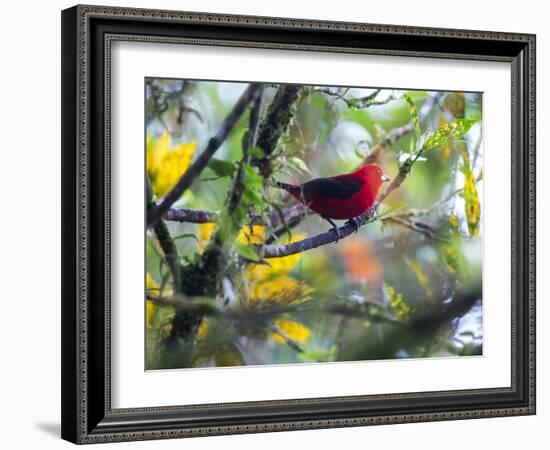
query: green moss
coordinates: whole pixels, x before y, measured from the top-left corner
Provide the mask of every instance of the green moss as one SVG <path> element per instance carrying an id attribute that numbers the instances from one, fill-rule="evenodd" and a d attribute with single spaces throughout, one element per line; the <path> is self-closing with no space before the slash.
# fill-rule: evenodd
<path id="1" fill-rule="evenodd" d="M 219 266 L 221 248 L 210 244 L 205 250 L 198 261 L 184 265 L 180 269 L 180 291 L 189 296 L 208 296 L 215 295 L 218 282 Z"/>

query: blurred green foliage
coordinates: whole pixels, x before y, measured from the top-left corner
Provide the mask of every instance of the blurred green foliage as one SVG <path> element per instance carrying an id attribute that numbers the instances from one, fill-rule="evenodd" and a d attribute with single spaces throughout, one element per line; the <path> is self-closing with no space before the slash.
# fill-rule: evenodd
<path id="1" fill-rule="evenodd" d="M 262 262 L 255 246 L 270 238 L 270 226 L 243 227 L 232 247 L 236 254 L 253 263 L 243 267 L 238 283 L 228 288 L 237 298 L 228 303 L 227 293 L 194 300 L 219 307 L 225 314 L 203 315 L 196 338 L 192 367 L 337 361 L 482 354 L 482 300 L 481 296 L 483 219 L 482 198 L 482 96 L 477 93 L 410 91 L 304 86 L 290 124 L 274 155 L 274 180 L 300 182 L 319 176 L 329 176 L 354 170 L 376 145 L 384 141 L 392 131 L 413 122 L 413 132 L 405 134 L 382 153 L 378 164 L 393 178 L 404 160 L 422 149 L 422 157 L 415 162 L 403 185 L 384 201 L 381 219 L 361 228 L 356 235 L 297 255 Z M 194 142 L 198 156 L 247 85 L 240 83 L 147 79 L 145 104 L 149 159 L 154 157 L 149 145 L 168 135 L 171 150 Z M 250 123 L 247 112 L 195 183 L 174 206 L 178 208 L 223 211 L 243 154 L 243 138 Z M 167 345 L 175 308 L 147 301 L 147 365 L 149 369 L 183 367 L 177 346 Z M 263 214 L 293 205 L 293 201 L 261 177 L 251 164 L 241 163 L 243 186 L 239 214 Z M 213 235 L 215 225 L 167 222 L 177 246 L 182 264 L 198 260 Z M 174 295 L 169 272 L 154 234 L 148 233 L 146 247 L 148 291 L 168 297 Z M 313 214 L 271 242 L 295 241 L 327 230 L 327 223 Z M 437 94 L 438 99 L 425 117 L 418 116 L 423 103 Z M 268 105 L 279 86 L 265 85 L 264 104 Z M 156 167 L 156 180 L 169 172 L 168 168 Z M 265 156 L 259 147 L 249 150 L 256 159 Z"/>

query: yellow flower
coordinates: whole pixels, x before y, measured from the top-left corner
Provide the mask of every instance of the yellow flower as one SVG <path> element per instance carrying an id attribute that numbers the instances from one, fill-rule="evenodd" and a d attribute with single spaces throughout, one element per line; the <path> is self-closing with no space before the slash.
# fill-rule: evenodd
<path id="1" fill-rule="evenodd" d="M 189 166 L 196 148 L 196 142 L 185 143 L 175 147 L 172 147 L 170 136 L 168 132 L 166 132 L 156 140 L 147 134 L 147 147 L 146 168 L 152 187 L 154 194 L 160 197 L 163 196 L 169 192 Z"/>
<path id="2" fill-rule="evenodd" d="M 248 276 L 250 301 L 257 307 L 284 303 L 294 303 L 303 300 L 305 296 L 311 292 L 311 288 L 305 283 L 295 279 L 287 275 L 281 275 L 276 277 L 272 277 L 253 279 L 249 272 Z"/>
<path id="3" fill-rule="evenodd" d="M 197 236 L 198 242 L 198 246 L 199 250 L 204 250 L 207 243 L 210 239 L 214 231 L 216 224 L 214 223 L 202 223 L 197 226 L 198 231 Z"/>
<path id="4" fill-rule="evenodd" d="M 280 343 L 285 343 L 286 341 L 285 337 L 287 337 L 295 341 L 300 343 L 304 343 L 309 337 L 311 333 L 309 328 L 302 324 L 298 322 L 289 320 L 275 320 L 274 322 L 277 327 L 283 332 L 285 336 L 284 336 L 276 332 L 273 333 L 272 337 L 275 342 Z"/>
<path id="5" fill-rule="evenodd" d="M 250 301 L 256 303 L 256 306 L 277 303 L 291 303 L 302 300 L 311 292 L 311 288 L 305 283 L 289 276 L 288 273 L 295 268 L 301 257 L 300 253 L 280 258 L 269 259 L 268 264 L 258 264 L 251 266 L 247 269 L 247 278 L 249 285 L 249 295 Z M 304 237 L 300 235 L 294 235 L 293 238 L 285 243 L 297 241 Z"/>
<path id="6" fill-rule="evenodd" d="M 248 226 L 250 225 L 245 225 L 239 234 L 238 241 L 244 244 L 260 244 L 264 238 L 264 227 L 258 225 Z M 203 223 L 198 225 L 198 247 L 202 250 L 210 239 L 216 226 L 216 223 Z"/>
<path id="7" fill-rule="evenodd" d="M 391 306 L 396 316 L 400 319 L 404 320 L 408 318 L 414 311 L 414 309 L 410 307 L 404 299 L 402 294 L 396 292 L 394 288 L 384 283 L 384 285 L 390 306 Z"/>
<path id="8" fill-rule="evenodd" d="M 149 272 L 147 272 L 146 277 L 146 290 L 153 295 L 159 295 L 159 287 L 157 283 L 153 280 Z M 149 327 L 153 318 L 156 306 L 154 302 L 150 300 L 146 300 L 146 323 Z"/>
<path id="9" fill-rule="evenodd" d="M 257 264 L 247 267 L 246 276 L 249 287 L 249 294 L 251 302 L 274 303 L 288 303 L 298 300 L 302 300 L 312 289 L 306 284 L 287 275 L 299 262 L 302 254 L 296 254 L 285 257 L 270 259 L 267 264 Z M 251 226 L 245 225 L 239 234 L 238 241 L 245 244 L 259 244 L 264 241 L 265 227 L 258 225 Z M 198 247 L 202 251 L 211 237 L 215 227 L 214 223 L 198 224 Z M 292 239 L 286 242 L 292 242 L 302 239 L 303 235 L 294 235 Z"/>
<path id="10" fill-rule="evenodd" d="M 289 255 L 289 256 L 278 258 L 269 259 L 269 265 L 255 265 L 248 269 L 249 279 L 256 280 L 263 280 L 290 272 L 298 263 L 301 257 L 300 253 Z M 300 236 L 295 236 L 288 242 L 294 242 L 303 238 Z"/>
<path id="11" fill-rule="evenodd" d="M 290 276 L 289 272 L 294 269 L 301 259 L 301 253 L 284 257 L 271 259 L 266 264 L 257 264 L 248 266 L 245 275 L 248 286 L 249 304 L 251 308 L 258 309 L 267 308 L 274 305 L 289 304 L 303 301 L 311 294 L 312 288 L 306 283 Z M 286 319 L 274 320 L 275 326 L 280 330 L 282 335 L 274 331 L 270 333 L 274 342 L 285 344 L 288 338 L 299 343 L 303 343 L 307 341 L 311 333 L 309 328 L 298 322 Z M 238 242 L 245 244 L 261 244 L 265 239 L 265 227 L 258 225 L 251 226 L 245 225 L 239 233 Z M 198 224 L 197 234 L 199 250 L 203 250 L 215 230 L 215 224 L 211 223 Z M 199 342 L 204 342 L 209 334 L 209 328 L 204 320 L 199 328 L 198 337 Z M 234 365 L 233 361 L 220 360 L 216 359 L 216 365 Z M 294 235 L 291 240 L 285 240 L 287 244 L 304 238 L 300 235 Z M 248 330 L 249 333 L 257 334 L 259 330 Z M 264 329 L 265 338 L 269 333 Z"/>
<path id="12" fill-rule="evenodd" d="M 240 243 L 247 244 L 261 244 L 264 239 L 265 227 L 258 225 L 254 225 L 250 226 L 246 224 L 240 232 L 238 239 Z"/>

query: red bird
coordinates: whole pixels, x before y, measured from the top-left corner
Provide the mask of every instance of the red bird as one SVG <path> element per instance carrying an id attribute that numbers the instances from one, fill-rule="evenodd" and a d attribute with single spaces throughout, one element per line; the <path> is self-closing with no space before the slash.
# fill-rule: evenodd
<path id="1" fill-rule="evenodd" d="M 301 184 L 290 184 L 277 182 L 278 186 L 288 192 L 300 202 L 305 205 L 325 219 L 336 229 L 336 225 L 332 219 L 343 220 L 347 219 L 355 223 L 353 219 L 367 211 L 374 203 L 378 195 L 379 190 L 383 182 L 390 180 L 376 164 L 366 164 L 353 172 L 327 178 L 316 178 Z"/>

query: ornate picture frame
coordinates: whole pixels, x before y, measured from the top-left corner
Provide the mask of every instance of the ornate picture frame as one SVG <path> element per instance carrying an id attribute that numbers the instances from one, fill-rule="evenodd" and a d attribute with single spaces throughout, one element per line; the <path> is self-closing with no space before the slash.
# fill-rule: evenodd
<path id="1" fill-rule="evenodd" d="M 62 12 L 62 437 L 76 444 L 323 428 L 535 414 L 535 35 L 524 34 L 243 16 L 78 5 Z M 111 45 L 116 41 L 156 43 L 160 46 L 182 44 L 323 52 L 453 60 L 498 61 L 511 66 L 511 200 L 512 258 L 511 363 L 510 386 L 469 389 L 287 399 L 246 402 L 119 408 L 112 408 L 112 394 L 111 313 L 111 205 L 110 201 L 111 169 Z"/>

